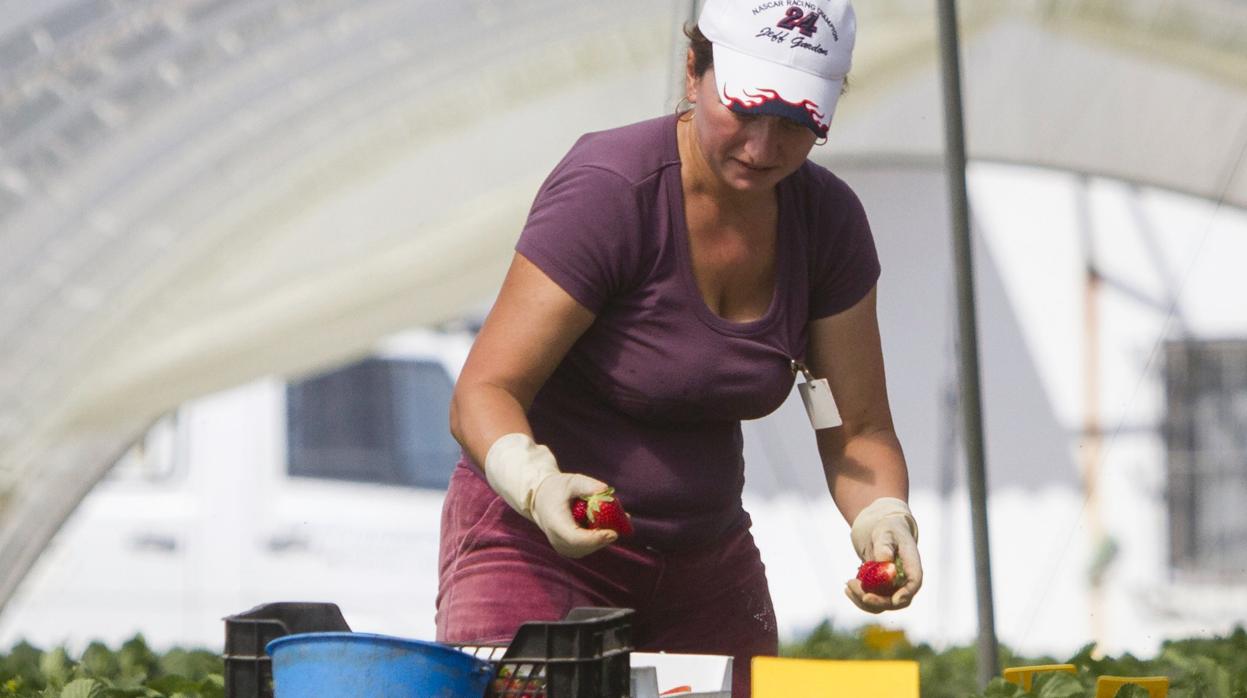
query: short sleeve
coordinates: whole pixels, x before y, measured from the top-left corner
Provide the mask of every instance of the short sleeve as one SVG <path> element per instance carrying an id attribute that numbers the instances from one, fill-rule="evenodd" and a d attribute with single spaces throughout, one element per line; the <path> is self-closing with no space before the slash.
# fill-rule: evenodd
<path id="1" fill-rule="evenodd" d="M 858 197 L 847 184 L 827 172 L 828 180 L 821 189 L 818 213 L 814 223 L 811 266 L 810 320 L 831 316 L 848 309 L 865 297 L 878 281 L 881 269 L 873 237 L 864 207 Z"/>
<path id="2" fill-rule="evenodd" d="M 629 182 L 618 173 L 599 167 L 584 164 L 558 167 L 540 188 L 515 250 L 532 262 L 579 303 L 597 315 L 612 296 L 626 290 L 632 282 L 638 255 L 639 219 L 635 194 Z"/>

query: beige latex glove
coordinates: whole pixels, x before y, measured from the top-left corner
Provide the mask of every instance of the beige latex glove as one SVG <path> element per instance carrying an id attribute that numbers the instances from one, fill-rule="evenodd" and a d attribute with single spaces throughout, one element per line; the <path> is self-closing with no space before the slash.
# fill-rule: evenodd
<path id="1" fill-rule="evenodd" d="M 513 509 L 538 526 L 558 553 L 571 558 L 583 557 L 614 542 L 619 535 L 613 531 L 581 529 L 573 520 L 570 501 L 578 497 L 591 495 L 607 489 L 607 485 L 586 475 L 562 473 L 548 447 L 536 444 L 529 435 L 513 432 L 497 439 L 487 453 L 484 468 L 488 483 Z"/>
<path id="2" fill-rule="evenodd" d="M 906 502 L 895 498 L 879 498 L 860 512 L 852 524 L 851 541 L 861 560 L 891 561 L 899 559 L 906 577 L 906 583 L 889 598 L 864 592 L 860 582 L 855 577 L 846 583 L 846 594 L 860 609 L 873 613 L 906 608 L 922 585 L 922 567 L 917 547 L 918 527 Z"/>

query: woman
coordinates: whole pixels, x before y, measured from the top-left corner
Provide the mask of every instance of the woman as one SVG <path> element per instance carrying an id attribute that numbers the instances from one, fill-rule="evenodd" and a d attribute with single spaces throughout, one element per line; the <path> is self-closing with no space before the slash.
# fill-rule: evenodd
<path id="1" fill-rule="evenodd" d="M 830 493 L 852 528 L 852 542 L 863 559 L 902 559 L 909 581 L 889 598 L 864 593 L 856 579 L 845 584 L 848 597 L 870 613 L 906 607 L 922 583 L 915 525 L 907 507 L 908 473 L 888 408 L 875 310 L 875 284 L 880 271 L 864 210 L 848 186 L 806 158 L 828 126 L 850 65 L 856 19 L 846 0 L 786 4 L 756 0 L 708 0 L 692 35 L 686 69 L 687 112 L 584 136 L 539 190 L 503 286 L 460 375 L 451 409 L 452 431 L 466 452 L 452 478 L 443 516 L 437 634 L 442 641 L 507 641 L 524 620 L 559 619 L 575 605 L 636 608 L 634 635 L 638 650 L 734 655 L 734 696 L 749 696 L 749 657 L 777 651 L 777 631 L 765 575 L 741 502 L 743 464 L 740 422 L 776 410 L 791 390 L 797 365 L 828 381 L 844 425 L 816 431 Z M 620 540 L 613 531 L 579 529 L 571 517 L 570 500 L 602 491 L 610 485 L 631 514 L 636 535 Z"/>

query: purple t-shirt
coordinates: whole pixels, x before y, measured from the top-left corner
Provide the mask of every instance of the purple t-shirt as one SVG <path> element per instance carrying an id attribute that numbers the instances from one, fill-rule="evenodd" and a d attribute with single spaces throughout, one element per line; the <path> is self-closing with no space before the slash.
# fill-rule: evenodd
<path id="1" fill-rule="evenodd" d="M 744 476 L 740 420 L 759 418 L 777 409 L 790 393 L 794 379 L 789 360 L 805 357 L 808 321 L 843 311 L 867 295 L 881 271 L 866 216 L 856 194 L 829 171 L 809 161 L 778 185 L 777 287 L 766 315 L 752 322 L 733 322 L 716 315 L 703 301 L 692 270 L 685 219 L 675 114 L 581 137 L 540 188 L 516 249 L 597 317 L 536 396 L 528 415 L 536 440 L 549 446 L 564 471 L 585 473 L 614 486 L 632 516 L 640 542 L 662 550 L 701 545 L 748 521 L 740 503 Z"/>

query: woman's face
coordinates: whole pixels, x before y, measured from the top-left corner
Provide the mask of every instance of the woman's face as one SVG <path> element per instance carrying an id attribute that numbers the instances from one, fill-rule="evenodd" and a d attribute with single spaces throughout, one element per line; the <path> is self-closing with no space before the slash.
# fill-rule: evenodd
<path id="1" fill-rule="evenodd" d="M 743 193 L 769 191 L 780 181 L 797 170 L 807 158 L 816 140 L 815 134 L 808 128 L 791 120 L 776 116 L 755 116 L 739 114 L 729 109 L 718 97 L 713 67 L 699 77 L 688 74 L 686 97 L 695 105 L 693 118 L 696 143 L 710 170 L 730 189 Z"/>

